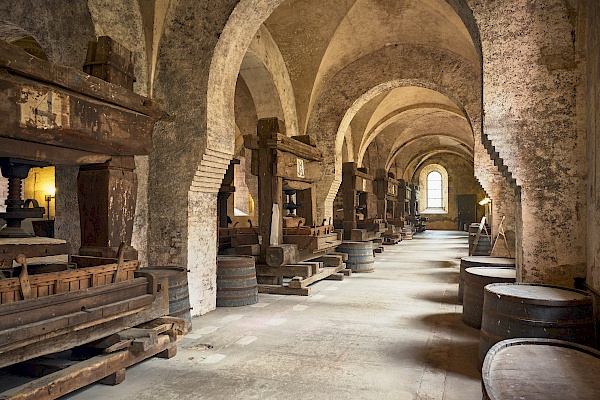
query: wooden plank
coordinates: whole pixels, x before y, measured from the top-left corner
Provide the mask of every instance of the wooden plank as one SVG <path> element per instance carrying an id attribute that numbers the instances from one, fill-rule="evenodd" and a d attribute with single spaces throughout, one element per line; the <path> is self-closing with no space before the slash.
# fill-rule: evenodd
<path id="1" fill-rule="evenodd" d="M 0 120 L 0 136 L 12 139 L 104 154 L 119 155 L 148 155 L 152 150 L 152 136 L 155 118 L 110 103 L 97 100 L 50 84 L 42 83 L 6 73 L 0 69 L 0 111 L 4 117 Z"/>
<path id="2" fill-rule="evenodd" d="M 337 252 L 333 252 L 327 255 L 329 255 L 342 256 L 342 261 L 346 262 L 348 259 L 348 254 L 346 253 Z"/>
<path id="3" fill-rule="evenodd" d="M 343 264 L 344 261 L 342 256 L 339 254 L 329 254 L 317 258 L 312 261 L 315 261 L 322 262 L 324 267 L 336 267 Z"/>
<path id="4" fill-rule="evenodd" d="M 19 47 L 0 41 L 0 68 L 4 68 L 12 73 L 43 82 L 49 83 L 99 100 L 117 105 L 158 119 L 163 114 L 158 106 L 150 100 L 131 91 L 109 83 L 73 68 L 53 64 L 32 56 Z"/>
<path id="5" fill-rule="evenodd" d="M 345 275 L 342 273 L 334 273 L 325 278 L 325 280 L 330 280 L 341 281 L 343 280 Z"/>
<path id="6" fill-rule="evenodd" d="M 3 260 L 11 262 L 6 262 L 6 267 L 12 268 L 12 262 L 16 257 L 17 255 L 22 254 L 28 258 L 41 257 L 52 255 L 68 254 L 70 250 L 69 245 L 65 240 L 49 238 L 0 238 L 0 266 Z"/>
<path id="7" fill-rule="evenodd" d="M 0 137 L 0 157 L 14 157 L 16 153 L 22 158 L 29 160 L 47 162 L 54 165 L 75 165 L 100 164 L 109 160 L 111 156 L 106 154 L 92 153 L 79 150 L 63 148 L 58 149 L 54 146 L 40 143 L 34 143 L 22 140 Z"/>
<path id="8" fill-rule="evenodd" d="M 144 295 L 101 306 L 83 310 L 81 311 L 52 318 L 42 319 L 36 322 L 17 326 L 13 328 L 0 331 L 0 350 L 6 351 L 21 347 L 36 341 L 41 337 L 46 338 L 56 337 L 62 335 L 64 330 L 72 331 L 86 328 L 115 318 L 120 317 L 137 312 L 149 307 L 152 304 L 153 296 L 149 294 Z"/>
<path id="9" fill-rule="evenodd" d="M 274 171 L 274 175 L 288 180 L 305 182 L 310 183 L 314 183 L 322 179 L 322 169 L 320 163 L 315 161 L 311 161 L 283 151 L 277 150 L 276 153 L 276 161 Z M 302 168 L 297 165 L 301 162 Z M 302 172 L 302 176 L 298 175 Z"/>
<path id="10" fill-rule="evenodd" d="M 289 265 L 278 267 L 273 267 L 266 265 L 256 265 L 256 270 L 257 276 L 277 276 L 290 277 L 299 276 L 308 277 L 312 275 L 312 267 L 309 265 Z"/>
<path id="11" fill-rule="evenodd" d="M 284 151 L 303 158 L 314 161 L 323 161 L 324 158 L 322 152 L 316 148 L 284 135 L 283 132 L 275 132 L 268 140 L 268 146 L 272 149 L 276 149 L 282 151 Z"/>
<path id="12" fill-rule="evenodd" d="M 103 354 L 78 363 L 74 365 L 13 389 L 0 393 L 0 399 L 22 400 L 29 399 L 55 399 L 80 388 L 95 382 L 161 352 L 173 346 L 170 338 L 166 335 L 161 335 L 156 344 L 146 351 L 138 354 L 128 351 L 123 351 L 111 354 Z"/>
<path id="13" fill-rule="evenodd" d="M 310 296 L 311 291 L 311 287 L 296 288 L 292 288 L 287 286 L 281 285 L 270 285 L 258 284 L 258 293 L 272 294 L 291 295 Z"/>
<path id="14" fill-rule="evenodd" d="M 128 339 L 130 340 L 126 340 L 120 341 L 104 349 L 102 353 L 107 354 L 122 350 L 127 348 L 130 347 L 133 342 L 133 339 Z"/>
<path id="15" fill-rule="evenodd" d="M 292 136 L 292 139 L 299 141 L 312 147 L 316 147 L 316 142 L 314 138 L 312 136 L 308 135 L 300 135 L 296 136 Z"/>
<path id="16" fill-rule="evenodd" d="M 8 304 L 4 304 L 0 306 L 0 330 L 9 328 L 13 326 L 15 320 L 18 318 L 20 324 L 26 324 L 38 320 L 40 316 L 47 315 L 58 316 L 68 314 L 101 305 L 111 301 L 118 301 L 148 293 L 148 281 L 142 277 L 136 279 L 127 281 L 112 285 L 107 285 L 83 290 L 71 293 L 61 294 Z"/>
<path id="17" fill-rule="evenodd" d="M 168 291 L 164 290 L 160 292 L 156 292 L 154 300 L 150 306 L 145 308 L 131 309 L 131 312 L 124 316 L 118 316 L 109 317 L 104 320 L 91 324 L 82 329 L 78 326 L 62 329 L 59 337 L 54 334 L 42 337 L 38 340 L 23 347 L 18 347 L 9 351 L 0 350 L 3 355 L 0 359 L 0 368 L 37 357 L 70 349 L 108 336 L 127 328 L 141 324 L 166 315 L 169 311 Z M 158 286 L 167 287 L 166 278 L 157 277 L 150 285 L 154 288 Z"/>
<path id="18" fill-rule="evenodd" d="M 321 270 L 324 266 L 323 262 L 312 260 L 310 261 L 304 261 L 297 264 L 300 265 L 305 265 L 310 267 L 311 269 L 312 274 L 315 274 L 321 271 Z"/>
<path id="19" fill-rule="evenodd" d="M 292 279 L 288 284 L 290 288 L 302 288 L 307 286 L 313 283 L 326 278 L 331 275 L 340 271 L 343 267 L 342 265 L 338 267 L 331 267 L 325 268 L 319 273 L 312 276 L 308 278 L 299 280 L 297 279 Z"/>

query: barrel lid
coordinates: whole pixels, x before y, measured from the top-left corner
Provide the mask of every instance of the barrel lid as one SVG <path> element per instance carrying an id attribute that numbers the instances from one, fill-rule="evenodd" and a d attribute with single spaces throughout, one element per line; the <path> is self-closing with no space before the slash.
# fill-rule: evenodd
<path id="1" fill-rule="evenodd" d="M 600 399 L 600 352 L 589 347 L 565 341 L 549 339 L 524 339 L 520 338 L 501 341 L 494 345 L 486 355 L 482 371 L 482 378 L 487 396 L 493 400 L 516 398 L 520 398 L 526 394 L 527 399 L 534 400 L 591 400 Z M 532 366 L 535 366 L 535 374 L 531 374 Z"/>
<path id="2" fill-rule="evenodd" d="M 512 297 L 518 299 L 525 299 L 534 301 L 551 303 L 586 302 L 590 302 L 591 298 L 586 292 L 568 288 L 555 286 L 536 284 L 512 283 L 492 284 L 486 286 L 486 290 L 496 295 Z"/>
<path id="3" fill-rule="evenodd" d="M 470 267 L 465 270 L 465 272 L 474 275 L 487 277 L 508 278 L 512 278 L 516 279 L 516 269 L 511 267 L 496 267 L 492 268 L 488 267 Z"/>
<path id="4" fill-rule="evenodd" d="M 498 257 L 482 256 L 469 256 L 465 257 L 462 257 L 461 260 L 469 263 L 483 265 L 504 265 L 506 266 L 515 265 L 515 259 L 513 258 Z"/>

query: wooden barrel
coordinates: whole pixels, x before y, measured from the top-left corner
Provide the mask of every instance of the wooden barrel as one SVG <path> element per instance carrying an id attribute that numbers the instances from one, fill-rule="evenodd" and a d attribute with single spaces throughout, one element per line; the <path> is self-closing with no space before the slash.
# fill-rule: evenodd
<path id="1" fill-rule="evenodd" d="M 346 262 L 346 267 L 357 273 L 362 272 L 370 272 L 374 271 L 374 267 L 373 244 L 370 242 L 359 242 L 345 241 L 337 249 L 337 251 L 348 254 L 348 259 Z"/>
<path id="2" fill-rule="evenodd" d="M 464 273 L 465 269 L 473 267 L 511 267 L 515 268 L 515 259 L 513 258 L 494 257 L 486 256 L 470 256 L 461 258 L 460 269 L 458 292 L 458 303 L 462 305 L 464 292 Z"/>
<path id="3" fill-rule="evenodd" d="M 493 346 L 487 354 L 482 369 L 482 388 L 484 400 L 526 399 L 531 400 L 596 400 L 600 398 L 600 351 L 570 342 L 548 339 L 526 339 L 521 338 L 501 341 Z"/>
<path id="4" fill-rule="evenodd" d="M 258 291 L 256 275 L 255 260 L 253 256 L 217 256 L 217 288 L 216 305 L 219 307 L 226 307 L 250 305 L 258 302 Z"/>
<path id="5" fill-rule="evenodd" d="M 554 286 L 531 284 L 505 284 L 499 283 L 487 285 L 485 289 L 480 339 L 480 361 L 482 361 L 490 348 L 499 341 L 512 338 L 543 338 L 564 340 L 594 347 L 595 339 L 592 299 L 586 292 L 573 289 Z"/>
<path id="6" fill-rule="evenodd" d="M 462 321 L 467 325 L 477 329 L 481 328 L 482 313 L 484 297 L 484 287 L 489 284 L 496 283 L 514 283 L 516 280 L 516 269 L 509 267 L 492 268 L 486 267 L 472 267 L 465 270 L 464 292 Z"/>
<path id="7" fill-rule="evenodd" d="M 171 316 L 182 318 L 188 322 L 188 330 L 192 331 L 192 322 L 191 317 L 188 284 L 187 270 L 184 268 L 173 266 L 159 266 L 157 267 L 150 267 L 141 269 L 141 271 L 150 271 L 155 275 L 159 275 L 166 276 L 168 280 L 169 314 Z"/>

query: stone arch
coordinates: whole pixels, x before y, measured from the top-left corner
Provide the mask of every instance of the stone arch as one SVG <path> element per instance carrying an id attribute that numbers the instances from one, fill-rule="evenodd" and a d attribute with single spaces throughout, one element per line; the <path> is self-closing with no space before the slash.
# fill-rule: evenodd
<path id="1" fill-rule="evenodd" d="M 287 66 L 280 51 L 278 46 L 265 26 L 261 25 L 250 45 L 241 65 L 240 73 L 253 94 L 258 115 L 258 119 L 264 118 L 277 117 L 285 122 L 287 136 L 298 136 L 298 121 L 294 93 Z"/>
<path id="2" fill-rule="evenodd" d="M 480 69 L 456 54 L 424 46 L 406 45 L 384 47 L 375 52 L 352 63 L 334 77 L 318 101 L 317 113 L 310 117 L 307 133 L 315 135 L 323 150 L 335 156 L 335 162 L 324 166 L 325 176 L 332 177 L 321 183 L 317 200 L 318 206 L 325 204 L 317 212 L 325 218 L 329 218 L 334 199 L 341 182 L 341 151 L 344 135 L 353 117 L 369 100 L 386 91 L 402 86 L 417 86 L 440 92 L 454 102 L 464 114 L 472 127 L 472 121 L 479 121 L 481 110 L 481 91 L 476 89 L 480 82 Z M 385 69 L 379 68 L 384 62 L 389 66 Z M 449 71 L 441 75 L 440 71 Z"/>
<path id="3" fill-rule="evenodd" d="M 464 160 L 469 163 L 473 163 L 473 157 L 466 154 L 462 152 L 448 148 L 440 148 L 438 149 L 432 150 L 415 155 L 415 157 L 407 163 L 405 170 L 407 180 L 412 180 L 415 172 L 428 160 L 433 157 L 441 154 L 445 154 L 454 155 Z"/>
<path id="4" fill-rule="evenodd" d="M 95 39 L 93 24 L 85 1 L 69 2 L 55 2 L 51 4 L 43 0 L 25 0 L 17 2 L 0 2 L 0 20 L 6 29 L 11 25 L 20 28 L 12 33 L 23 32 L 35 39 L 42 49 L 50 62 L 80 69 L 86 57 L 88 41 Z M 32 10 L 35 10 L 35 18 L 32 17 Z M 76 27 L 71 23 L 77 21 Z M 4 34 L 8 33 L 5 29 Z"/>

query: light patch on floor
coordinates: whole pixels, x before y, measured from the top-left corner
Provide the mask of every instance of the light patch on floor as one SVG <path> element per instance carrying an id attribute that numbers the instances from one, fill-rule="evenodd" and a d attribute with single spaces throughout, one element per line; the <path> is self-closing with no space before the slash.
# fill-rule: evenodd
<path id="1" fill-rule="evenodd" d="M 338 290 L 338 287 L 332 286 L 333 287 L 329 287 L 324 290 L 330 291 L 333 291 Z"/>
<path id="2" fill-rule="evenodd" d="M 260 302 L 252 305 L 250 305 L 250 307 L 257 308 L 263 308 L 269 305 L 271 303 Z"/>
<path id="3" fill-rule="evenodd" d="M 307 309 L 309 307 L 305 305 L 295 305 L 293 308 L 293 310 L 298 311 L 303 311 Z"/>
<path id="4" fill-rule="evenodd" d="M 309 298 L 308 301 L 314 301 L 322 299 L 326 297 L 325 295 L 317 294 L 318 295 L 314 295 Z"/>
<path id="5" fill-rule="evenodd" d="M 257 340 L 258 338 L 255 336 L 244 336 L 243 338 L 239 339 L 236 343 L 236 344 L 241 346 L 245 346 Z"/>
<path id="6" fill-rule="evenodd" d="M 221 361 L 226 358 L 226 356 L 222 354 L 216 354 L 208 356 L 202 361 L 200 362 L 203 364 L 215 364 Z"/>
<path id="7" fill-rule="evenodd" d="M 266 322 L 267 325 L 274 326 L 279 326 L 287 322 L 287 319 L 283 318 L 275 318 L 277 319 L 272 319 Z"/>
<path id="8" fill-rule="evenodd" d="M 236 321 L 241 319 L 246 315 L 240 314 L 235 314 L 224 317 L 220 320 L 224 323 Z"/>
<path id="9" fill-rule="evenodd" d="M 220 328 L 221 327 L 215 326 L 205 326 L 196 331 L 196 334 L 201 335 L 209 334 L 214 332 Z M 187 337 L 192 337 L 189 335 L 187 335 Z"/>

